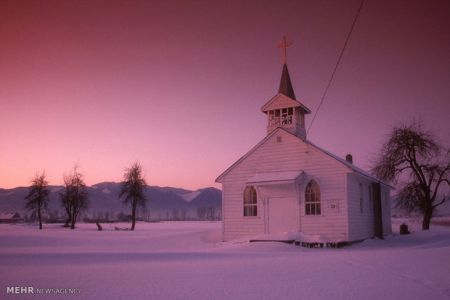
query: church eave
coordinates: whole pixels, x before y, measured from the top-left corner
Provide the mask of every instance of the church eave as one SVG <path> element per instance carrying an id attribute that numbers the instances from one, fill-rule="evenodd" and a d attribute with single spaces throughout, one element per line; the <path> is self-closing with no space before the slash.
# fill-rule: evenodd
<path id="1" fill-rule="evenodd" d="M 307 114 L 311 113 L 310 109 L 298 101 L 280 93 L 279 93 L 273 97 L 265 104 L 261 107 L 261 111 L 265 113 L 266 113 L 271 110 L 276 109 L 295 107 L 300 107 L 305 114 Z M 277 105 L 278 100 L 283 102 L 283 104 Z"/>
<path id="2" fill-rule="evenodd" d="M 311 110 L 302 104 L 301 104 L 300 108 L 301 108 L 304 114 L 310 114 L 311 112 Z"/>

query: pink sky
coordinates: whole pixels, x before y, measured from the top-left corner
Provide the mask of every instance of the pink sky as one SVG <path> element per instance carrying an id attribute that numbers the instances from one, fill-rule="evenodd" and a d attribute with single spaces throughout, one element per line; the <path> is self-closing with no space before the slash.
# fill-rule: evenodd
<path id="1" fill-rule="evenodd" d="M 285 33 L 294 44 L 288 51 L 288 64 L 297 99 L 315 112 L 360 1 L 310 1 L 132 1 L 0 1 L 0 188 L 28 185 L 35 172 L 45 170 L 51 184 L 62 184 L 62 175 L 78 164 L 88 184 L 121 180 L 124 169 L 137 159 L 143 165 L 149 184 L 194 189 L 213 185 L 218 175 L 266 135 L 266 118 L 259 108 L 277 92 L 282 67 L 277 43 Z M 435 131 L 444 144 L 450 144 L 450 32 L 450 1 L 371 1 L 365 4 L 332 86 L 308 137 L 314 143 L 342 157 L 349 153 L 353 154 L 355 164 L 367 169 L 373 156 L 393 125 L 416 118 Z"/>

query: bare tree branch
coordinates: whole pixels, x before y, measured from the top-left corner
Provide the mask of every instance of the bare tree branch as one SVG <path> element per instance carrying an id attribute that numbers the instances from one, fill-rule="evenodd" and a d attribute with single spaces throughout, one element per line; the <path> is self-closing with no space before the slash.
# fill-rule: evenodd
<path id="1" fill-rule="evenodd" d="M 42 209 L 46 209 L 49 199 L 49 195 L 48 183 L 46 179 L 45 171 L 40 174 L 36 173 L 35 177 L 32 180 L 29 192 L 25 198 L 27 201 L 25 207 L 26 209 L 35 211 L 37 213 L 39 222 L 39 229 L 42 229 Z"/>
<path id="2" fill-rule="evenodd" d="M 409 211 L 418 210 L 422 212 L 424 217 L 422 227 L 424 229 L 428 229 L 432 218 L 434 209 L 445 202 L 445 197 L 439 203 L 434 204 L 443 182 L 449 184 L 449 180 L 448 175 L 450 171 L 450 150 L 446 151 L 446 155 L 441 155 L 443 150 L 442 146 L 437 143 L 432 133 L 422 129 L 420 124 L 413 122 L 410 124 L 397 127 L 393 129 L 387 141 L 382 147 L 380 154 L 375 161 L 375 165 L 372 169 L 375 175 L 384 180 L 397 183 L 401 174 L 409 175 L 410 181 L 398 190 L 397 201 L 397 205 Z"/>
<path id="3" fill-rule="evenodd" d="M 136 162 L 129 168 L 125 170 L 124 179 L 121 184 L 121 188 L 119 192 L 119 198 L 123 198 L 123 202 L 132 205 L 132 225 L 131 230 L 134 230 L 135 226 L 136 218 L 136 210 L 138 205 L 144 208 L 147 200 L 144 194 L 144 191 L 147 185 L 142 173 L 142 168 L 140 164 Z"/>

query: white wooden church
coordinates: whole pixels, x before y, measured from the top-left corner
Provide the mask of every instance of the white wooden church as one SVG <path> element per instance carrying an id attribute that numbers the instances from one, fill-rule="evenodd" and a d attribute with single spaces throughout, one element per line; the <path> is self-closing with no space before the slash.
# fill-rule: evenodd
<path id="1" fill-rule="evenodd" d="M 326 242 L 351 242 L 391 233 L 390 186 L 357 167 L 352 162 L 351 155 L 347 155 L 346 159 L 342 159 L 315 145 L 307 139 L 305 127 L 305 116 L 311 112 L 302 102 L 297 100 L 292 86 L 286 62 L 283 66 L 278 93 L 260 108 L 267 117 L 267 136 L 219 176 L 216 181 L 222 184 L 223 241 L 284 233 L 296 233 L 300 236 L 312 236 Z"/>

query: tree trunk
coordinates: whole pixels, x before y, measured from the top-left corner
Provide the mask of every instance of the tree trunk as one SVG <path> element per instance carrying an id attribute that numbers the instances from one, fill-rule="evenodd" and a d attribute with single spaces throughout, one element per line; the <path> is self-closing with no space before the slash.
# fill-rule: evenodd
<path id="1" fill-rule="evenodd" d="M 42 222 L 41 211 L 41 207 L 42 206 L 38 205 L 38 213 L 39 225 L 39 229 L 42 230 Z"/>
<path id="2" fill-rule="evenodd" d="M 98 221 L 96 223 L 98 230 L 98 231 L 102 231 L 102 227 Z"/>
<path id="3" fill-rule="evenodd" d="M 429 230 L 432 217 L 433 213 L 433 209 L 431 208 L 427 208 L 425 212 L 424 211 L 422 226 L 422 230 Z"/>
<path id="4" fill-rule="evenodd" d="M 74 229 L 75 229 L 76 217 L 77 216 L 71 216 L 71 227 L 69 228 Z"/>
<path id="5" fill-rule="evenodd" d="M 64 225 L 64 227 L 70 227 L 71 221 L 71 212 L 66 208 L 67 219 Z"/>
<path id="6" fill-rule="evenodd" d="M 131 230 L 134 230 L 135 226 L 136 212 L 136 202 L 134 201 L 132 205 L 132 225 Z"/>

